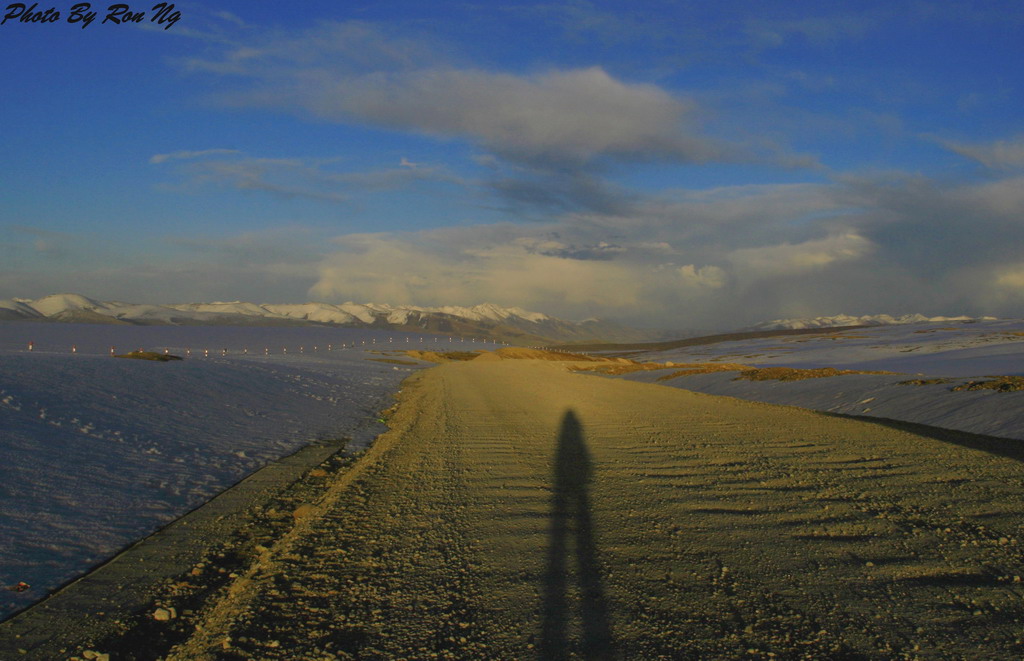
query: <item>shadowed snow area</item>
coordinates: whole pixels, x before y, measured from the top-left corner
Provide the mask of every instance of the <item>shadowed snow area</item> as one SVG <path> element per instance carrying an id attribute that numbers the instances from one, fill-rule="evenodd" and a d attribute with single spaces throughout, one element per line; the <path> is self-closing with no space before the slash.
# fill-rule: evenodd
<path id="1" fill-rule="evenodd" d="M 671 372 L 658 370 L 631 373 L 623 378 L 652 382 L 708 393 L 837 413 L 894 419 L 1002 437 L 1024 439 L 1024 391 L 1000 392 L 993 390 L 952 390 L 958 385 L 995 376 L 1016 376 L 1024 374 L 1024 320 L 990 320 L 872 327 L 825 334 L 750 339 L 633 355 L 634 360 L 662 363 L 733 363 L 756 367 L 781 366 L 803 369 L 827 367 L 850 370 L 899 372 L 894 375 L 857 374 L 789 381 L 737 379 L 737 371 L 687 375 L 660 381 Z"/>
<path id="2" fill-rule="evenodd" d="M 440 340 L 391 332 L 344 329 L 200 327 L 118 327 L 78 324 L 0 324 L 0 588 L 25 583 L 32 587 L 24 591 L 0 590 L 0 618 L 26 606 L 135 541 L 204 502 L 258 468 L 317 439 L 353 439 L 349 447 L 362 446 L 386 428 L 376 420 L 415 365 L 408 360 L 399 365 L 374 361 L 369 351 L 429 344 Z M 110 358 L 111 345 L 121 354 L 138 349 L 183 356 L 191 349 L 190 359 L 170 362 Z"/>

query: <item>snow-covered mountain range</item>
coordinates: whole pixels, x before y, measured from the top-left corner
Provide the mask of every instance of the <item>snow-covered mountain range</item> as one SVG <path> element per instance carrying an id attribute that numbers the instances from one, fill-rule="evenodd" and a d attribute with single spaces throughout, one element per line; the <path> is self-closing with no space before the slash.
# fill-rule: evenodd
<path id="1" fill-rule="evenodd" d="M 649 332 L 631 329 L 608 322 L 592 319 L 580 322 L 567 321 L 514 307 L 508 308 L 486 303 L 470 307 L 455 306 L 427 307 L 370 303 L 351 303 L 256 304 L 242 301 L 151 305 L 97 300 L 78 294 L 56 294 L 33 300 L 16 298 L 0 300 L 0 320 L 23 320 L 143 325 L 332 325 L 350 327 L 368 327 L 482 337 L 519 343 L 591 341 L 639 341 L 659 339 Z"/>
<path id="2" fill-rule="evenodd" d="M 762 322 L 752 326 L 749 330 L 809 329 L 818 328 L 827 328 L 847 326 L 875 326 L 913 324 L 930 322 L 934 323 L 951 322 L 994 321 L 996 317 L 978 317 L 961 316 L 949 317 L 943 316 L 929 317 L 917 313 L 897 316 L 885 314 L 856 316 L 850 315 L 838 315 L 812 318 L 782 319 Z"/>

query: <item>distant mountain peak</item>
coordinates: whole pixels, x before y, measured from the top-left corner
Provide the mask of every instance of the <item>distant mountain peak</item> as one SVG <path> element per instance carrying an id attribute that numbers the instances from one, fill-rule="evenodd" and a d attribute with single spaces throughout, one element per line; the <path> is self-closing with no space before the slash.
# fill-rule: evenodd
<path id="1" fill-rule="evenodd" d="M 114 323 L 144 325 L 191 325 L 214 324 L 250 325 L 330 325 L 348 327 L 390 328 L 402 331 L 448 334 L 467 337 L 484 337 L 525 344 L 554 342 L 613 341 L 639 341 L 652 339 L 649 333 L 591 320 L 584 324 L 561 320 L 542 313 L 487 302 L 471 306 L 439 306 L 435 307 L 347 302 L 340 304 L 317 302 L 290 304 L 259 304 L 243 301 L 221 301 L 156 305 L 101 301 L 78 294 L 56 294 L 37 299 L 0 299 L 0 320 L 26 319 L 89 323 Z"/>

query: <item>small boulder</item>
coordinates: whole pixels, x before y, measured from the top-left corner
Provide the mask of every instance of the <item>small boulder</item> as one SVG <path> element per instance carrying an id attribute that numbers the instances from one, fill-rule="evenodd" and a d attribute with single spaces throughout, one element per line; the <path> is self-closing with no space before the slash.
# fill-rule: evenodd
<path id="1" fill-rule="evenodd" d="M 176 618 L 176 610 L 172 607 L 164 608 L 159 606 L 153 613 L 153 619 L 157 621 L 168 621 Z"/>

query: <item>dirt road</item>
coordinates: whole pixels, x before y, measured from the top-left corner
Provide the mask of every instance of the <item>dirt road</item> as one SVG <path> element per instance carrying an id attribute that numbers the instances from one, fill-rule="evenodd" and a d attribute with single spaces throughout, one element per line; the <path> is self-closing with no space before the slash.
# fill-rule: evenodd
<path id="1" fill-rule="evenodd" d="M 479 361 L 445 364 L 408 380 L 390 431 L 307 512 L 289 535 L 277 542 L 216 601 L 195 615 L 196 632 L 168 656 L 173 659 L 455 659 L 1022 658 L 1024 611 L 1024 473 L 1020 459 L 995 440 L 963 434 L 918 435 L 872 423 L 569 372 L 559 362 Z"/>

